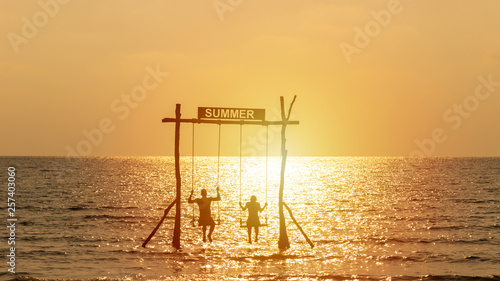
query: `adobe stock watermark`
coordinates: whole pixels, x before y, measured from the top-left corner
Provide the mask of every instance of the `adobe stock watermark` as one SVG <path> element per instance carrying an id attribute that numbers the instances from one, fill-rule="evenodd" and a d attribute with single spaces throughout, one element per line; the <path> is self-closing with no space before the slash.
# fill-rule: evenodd
<path id="1" fill-rule="evenodd" d="M 7 241 L 7 252 L 10 254 L 6 255 L 7 257 L 7 264 L 9 265 L 8 272 L 15 273 L 16 267 L 16 225 L 17 221 L 16 208 L 16 167 L 10 166 L 7 170 L 8 179 L 7 186 L 7 210 L 8 214 L 7 221 L 8 236 Z"/>
<path id="2" fill-rule="evenodd" d="M 40 9 L 37 11 L 29 18 L 25 16 L 21 18 L 22 26 L 19 34 L 14 32 L 10 32 L 6 35 L 15 53 L 19 53 L 21 44 L 26 44 L 37 35 L 40 29 L 44 27 L 49 23 L 50 19 L 54 18 L 60 11 L 61 6 L 65 5 L 72 0 L 40 0 L 38 3 Z"/>
<path id="3" fill-rule="evenodd" d="M 400 0 L 389 0 L 385 9 L 383 9 L 377 12 L 372 10 L 370 13 L 373 19 L 369 21 L 365 24 L 363 29 L 357 26 L 353 28 L 355 33 L 351 44 L 344 41 L 339 44 L 339 46 L 348 64 L 352 62 L 352 56 L 355 54 L 360 54 L 363 49 L 369 46 L 373 39 L 382 33 L 382 29 L 388 27 L 390 24 L 394 15 L 398 15 L 404 10 Z M 413 0 L 406 0 L 411 1 Z"/>
<path id="4" fill-rule="evenodd" d="M 128 118 L 133 110 L 139 107 L 140 103 L 144 102 L 151 91 L 156 90 L 169 74 L 160 70 L 160 66 L 156 64 L 155 68 L 148 66 L 145 69 L 147 73 L 142 79 L 142 83 L 132 88 L 129 93 L 123 94 L 112 101 L 110 105 L 110 109 L 114 117 L 108 117 L 102 118 L 94 128 L 82 130 L 82 139 L 75 144 L 66 146 L 66 162 L 71 161 L 79 161 L 79 159 L 71 157 L 88 156 L 91 154 L 95 147 L 99 146 L 104 141 L 105 136 L 113 132 L 117 126 L 117 122 L 122 121 Z M 62 179 L 62 173 L 58 172 L 58 179 Z M 56 167 L 59 172 L 64 167 Z M 55 165 L 62 165 L 60 162 Z"/>
<path id="5" fill-rule="evenodd" d="M 500 82 L 493 81 L 492 74 L 489 74 L 487 78 L 480 76 L 478 77 L 479 83 L 476 87 L 474 93 L 468 96 L 460 103 L 456 103 L 450 108 L 444 111 L 443 115 L 443 121 L 448 124 L 452 130 L 458 130 L 462 125 L 465 119 L 469 119 L 475 111 L 479 109 L 481 102 L 487 101 L 500 85 Z M 438 144 L 443 144 L 448 139 L 448 135 L 445 129 L 437 126 L 431 133 L 430 137 L 422 140 L 418 139 L 414 141 L 418 148 L 410 153 L 410 157 L 424 157 L 433 155 Z"/>
<path id="6" fill-rule="evenodd" d="M 261 152 L 266 150 L 266 144 L 270 144 L 276 139 L 276 135 L 281 135 L 281 126 L 277 125 L 269 125 L 267 129 L 264 125 L 256 134 L 247 137 L 242 143 L 242 155 L 247 156 L 257 156 Z M 273 120 L 281 120 L 281 111 L 275 108 L 272 111 Z M 294 120 L 295 116 L 292 114 L 290 119 Z"/>
<path id="7" fill-rule="evenodd" d="M 220 21 L 224 21 L 224 14 L 227 12 L 231 12 L 237 7 L 242 4 L 243 0 L 215 0 L 213 3 L 214 8 L 220 20 Z"/>

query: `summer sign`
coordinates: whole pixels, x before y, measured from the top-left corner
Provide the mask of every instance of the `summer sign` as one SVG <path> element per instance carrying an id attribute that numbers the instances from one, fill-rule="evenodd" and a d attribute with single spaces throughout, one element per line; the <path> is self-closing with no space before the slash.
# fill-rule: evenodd
<path id="1" fill-rule="evenodd" d="M 198 119 L 236 119 L 259 120 L 265 120 L 265 109 L 259 109 L 237 108 L 230 108 L 208 107 L 198 107 Z"/>

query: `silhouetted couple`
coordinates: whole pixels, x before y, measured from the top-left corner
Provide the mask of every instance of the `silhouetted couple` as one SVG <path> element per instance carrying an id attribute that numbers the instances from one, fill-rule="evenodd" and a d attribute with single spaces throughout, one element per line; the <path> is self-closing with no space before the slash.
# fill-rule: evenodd
<path id="1" fill-rule="evenodd" d="M 201 193 L 202 198 L 192 199 L 194 190 L 193 189 L 188 200 L 188 203 L 196 203 L 199 208 L 199 213 L 200 213 L 198 222 L 199 226 L 202 226 L 203 234 L 203 242 L 206 242 L 206 234 L 207 226 L 211 226 L 208 235 L 208 240 L 212 243 L 212 238 L 211 236 L 213 232 L 215 227 L 215 223 L 212 217 L 211 212 L 211 201 L 220 201 L 221 199 L 219 189 L 217 186 L 217 197 L 207 197 L 207 190 L 202 188 Z M 258 213 L 263 211 L 267 204 L 267 202 L 261 209 L 260 204 L 257 200 L 256 196 L 252 196 L 250 202 L 247 202 L 244 208 L 241 202 L 238 202 L 240 206 L 244 211 L 248 209 L 249 213 L 247 223 L 249 243 L 252 243 L 251 237 L 252 229 L 253 227 L 255 230 L 255 242 L 258 242 L 258 237 L 260 222 Z"/>

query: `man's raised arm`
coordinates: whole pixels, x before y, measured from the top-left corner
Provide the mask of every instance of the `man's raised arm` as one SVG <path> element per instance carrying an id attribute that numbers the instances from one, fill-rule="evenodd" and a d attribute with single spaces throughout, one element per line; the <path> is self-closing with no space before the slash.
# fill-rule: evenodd
<path id="1" fill-rule="evenodd" d="M 263 207 L 262 207 L 258 210 L 261 212 L 267 207 L 268 203 L 266 202 Z"/>
<path id="2" fill-rule="evenodd" d="M 220 194 L 219 187 L 218 185 L 216 189 L 217 193 L 217 197 L 212 200 L 214 201 L 220 201 L 221 199 Z"/>
<path id="3" fill-rule="evenodd" d="M 188 199 L 188 203 L 195 203 L 195 200 L 192 200 L 192 195 L 193 197 L 194 190 L 192 190 L 190 195 Z"/>

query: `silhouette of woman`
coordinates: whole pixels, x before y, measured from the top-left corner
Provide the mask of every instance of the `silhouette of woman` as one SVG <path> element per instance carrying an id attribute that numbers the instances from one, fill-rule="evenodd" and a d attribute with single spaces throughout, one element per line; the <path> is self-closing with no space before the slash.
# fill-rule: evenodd
<path id="1" fill-rule="evenodd" d="M 245 204 L 244 208 L 241 202 L 239 202 L 240 208 L 244 211 L 248 209 L 249 215 L 247 221 L 248 237 L 248 241 L 251 245 L 252 242 L 251 237 L 253 227 L 255 230 L 255 242 L 259 241 L 258 240 L 258 237 L 260 222 L 258 213 L 263 211 L 267 205 L 267 202 L 261 209 L 259 201 L 258 203 L 255 195 L 252 195 L 250 201 Z"/>

